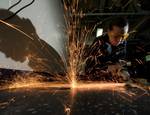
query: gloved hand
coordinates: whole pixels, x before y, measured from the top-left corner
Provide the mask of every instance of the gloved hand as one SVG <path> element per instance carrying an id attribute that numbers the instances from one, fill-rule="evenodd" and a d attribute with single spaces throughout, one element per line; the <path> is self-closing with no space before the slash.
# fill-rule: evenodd
<path id="1" fill-rule="evenodd" d="M 122 70 L 118 71 L 118 76 L 122 77 L 124 81 L 125 79 L 125 81 L 129 80 L 130 76 L 129 72 L 125 69 L 120 69 Z"/>
<path id="2" fill-rule="evenodd" d="M 123 64 L 117 63 L 116 64 L 110 65 L 108 67 L 108 73 L 109 71 L 114 78 L 114 76 L 121 77 L 122 77 L 123 80 L 128 80 L 130 76 L 130 75 L 126 69 L 121 65 Z"/>
<path id="3" fill-rule="evenodd" d="M 113 76 L 117 75 L 117 72 L 121 70 L 122 69 L 123 69 L 121 65 L 118 63 L 115 64 L 111 65 L 113 64 L 109 65 L 108 66 L 108 70 L 107 68 L 108 72 L 110 72 L 112 75 Z"/>

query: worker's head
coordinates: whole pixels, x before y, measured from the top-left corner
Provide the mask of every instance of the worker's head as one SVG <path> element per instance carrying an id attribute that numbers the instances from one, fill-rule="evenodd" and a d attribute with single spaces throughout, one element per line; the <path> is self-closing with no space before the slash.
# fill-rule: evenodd
<path id="1" fill-rule="evenodd" d="M 128 22 L 125 18 L 119 17 L 112 19 L 109 24 L 108 30 L 109 42 L 112 44 L 110 45 L 116 46 L 120 44 L 126 37 L 128 32 L 129 26 Z"/>

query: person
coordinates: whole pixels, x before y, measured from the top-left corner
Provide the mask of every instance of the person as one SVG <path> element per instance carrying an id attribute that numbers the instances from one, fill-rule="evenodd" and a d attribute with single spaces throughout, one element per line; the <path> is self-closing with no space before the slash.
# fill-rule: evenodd
<path id="1" fill-rule="evenodd" d="M 129 25 L 128 20 L 122 17 L 115 17 L 117 18 L 113 18 L 110 22 L 106 33 L 99 37 L 95 39 L 91 46 L 89 47 L 87 52 L 86 53 L 86 59 L 85 74 L 89 76 L 91 75 L 95 77 L 99 77 L 103 76 L 104 72 L 105 74 L 106 72 L 109 77 L 111 73 L 111 76 L 121 76 L 124 78 L 122 79 L 127 79 L 129 76 L 129 74 L 123 66 L 125 65 L 125 61 L 126 51 L 126 46 L 127 42 L 126 39 L 128 35 Z M 109 76 L 108 74 L 109 72 Z"/>

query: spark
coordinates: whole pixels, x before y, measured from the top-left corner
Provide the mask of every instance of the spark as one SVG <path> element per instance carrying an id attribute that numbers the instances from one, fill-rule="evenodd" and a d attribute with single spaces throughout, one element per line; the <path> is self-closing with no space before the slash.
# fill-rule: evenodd
<path id="1" fill-rule="evenodd" d="M 105 82 L 101 81 L 103 82 L 86 81 L 81 81 L 77 83 L 79 84 L 73 84 L 57 81 L 59 82 L 53 81 L 55 82 L 46 82 L 42 81 L 40 77 L 38 78 L 32 77 L 34 78 L 30 77 L 29 78 L 25 78 L 17 79 L 14 81 L 13 82 L 13 83 L 6 86 L 5 85 L 5 89 L 16 89 L 25 88 L 29 89 L 40 88 L 62 88 L 74 90 L 74 89 L 79 90 L 108 90 L 124 92 L 128 91 L 126 89 L 126 83 L 111 83 Z M 146 92 L 147 90 L 138 85 L 134 84 L 131 84 L 130 88 L 135 87 Z M 130 93 L 130 95 L 135 95 L 131 93 Z"/>
<path id="2" fill-rule="evenodd" d="M 75 79 L 74 78 L 73 76 L 71 83 L 71 88 L 76 88 L 77 87 L 77 83 Z"/>
<path id="3" fill-rule="evenodd" d="M 76 89 L 85 89 L 106 88 L 108 87 L 107 84 L 103 83 L 99 84 L 95 83 L 87 83 L 89 84 L 83 83 L 78 83 L 78 79 L 77 75 L 79 72 L 81 68 L 81 65 L 87 60 L 82 60 L 83 50 L 85 46 L 85 43 L 87 39 L 91 32 L 93 32 L 95 28 L 97 25 L 93 26 L 95 27 L 91 29 L 88 29 L 86 26 L 82 27 L 81 26 L 81 19 L 83 18 L 84 14 L 82 11 L 79 11 L 78 4 L 79 1 L 73 0 L 73 2 L 68 6 L 64 0 L 64 12 L 65 12 L 64 16 L 66 24 L 66 31 L 68 38 L 67 42 L 67 46 L 66 50 L 68 51 L 68 60 L 69 64 L 68 65 L 66 78 L 68 82 L 69 83 L 64 83 L 65 80 L 63 78 L 55 76 L 58 81 L 59 79 L 60 83 L 54 83 L 45 85 L 39 80 L 31 78 L 29 79 L 24 79 L 20 81 L 18 80 L 15 81 L 14 84 L 9 87 L 10 89 L 13 88 L 24 88 L 22 87 L 32 88 L 37 87 L 35 88 L 42 87 L 62 87 Z M 25 33 L 14 26 L 8 23 L 1 20 L 0 21 L 0 22 L 5 24 L 10 27 L 22 33 L 28 37 L 32 39 L 32 37 L 31 37 Z M 43 59 L 37 58 L 37 61 L 42 63 L 45 60 Z M 112 88 L 115 88 L 116 85 L 113 86 L 111 83 Z M 100 24 L 103 22 L 101 21 L 99 24 Z M 126 38 L 128 36 L 127 34 Z M 80 15 L 75 15 L 78 14 Z M 119 85 L 118 83 L 117 85 Z"/>
<path id="4" fill-rule="evenodd" d="M 79 0 L 74 0 L 70 3 L 69 4 L 71 5 L 67 5 L 67 2 L 69 1 L 64 0 L 64 17 L 66 25 L 66 27 L 67 43 L 66 52 L 68 52 L 68 57 L 67 64 L 68 62 L 67 69 L 67 78 L 68 82 L 72 85 L 72 88 L 75 88 L 77 86 L 78 82 L 77 83 L 78 79 L 77 74 L 80 72 L 81 68 L 81 66 L 84 62 L 82 58 L 83 52 L 83 50 L 85 46 L 85 42 L 87 38 L 90 31 L 88 30 L 86 26 L 82 27 L 81 24 L 81 19 L 82 19 L 84 15 L 82 11 L 79 11 Z M 75 15 L 78 14 L 79 14 L 79 16 Z"/>
<path id="5" fill-rule="evenodd" d="M 17 28 L 18 26 L 19 28 L 19 26 L 12 24 L 6 22 L 2 20 L 0 20 L 0 22 L 6 25 L 11 28 L 16 30 L 17 31 L 21 33 L 32 40 L 35 40 L 34 38 L 27 34 L 23 31 Z M 47 55 L 48 53 L 51 58 L 53 56 L 47 47 L 44 46 L 44 45 L 38 37 L 36 37 L 38 41 L 38 42 L 41 46 L 41 49 L 45 48 L 45 49 L 47 53 Z M 43 65 L 44 64 L 44 67 L 46 66 L 47 68 L 51 68 L 45 64 L 43 62 L 43 60 L 44 60 L 45 62 L 44 58 L 42 61 L 41 59 L 40 61 L 36 56 L 34 59 L 37 59 L 37 62 L 42 62 Z M 60 64 L 61 67 L 62 65 L 62 63 L 59 59 L 58 61 Z M 33 45 L 38 48 L 39 48 L 39 47 L 31 42 L 32 44 Z M 45 56 L 44 53 L 41 53 L 41 55 Z M 34 57 L 32 53 L 32 56 L 29 57 L 31 58 L 31 57 L 33 58 Z M 34 42 L 35 42 L 36 41 L 34 41 Z M 55 58 L 55 57 L 54 56 L 54 58 Z"/>
<path id="6" fill-rule="evenodd" d="M 136 87 L 134 88 L 140 89 L 141 92 L 142 90 L 142 94 L 138 94 L 138 93 L 127 90 L 126 84 L 124 83 L 107 83 L 103 81 L 103 82 L 83 81 L 78 82 L 77 84 L 73 84 L 61 82 L 44 82 L 39 78 L 37 79 L 33 78 L 19 80 L 15 82 L 12 83 L 14 84 L 9 85 L 6 87 L 0 90 L 11 90 L 16 89 L 20 91 L 20 90 L 24 90 L 43 89 L 51 90 L 52 89 L 56 89 L 53 91 L 60 90 L 69 90 L 71 94 L 71 101 L 69 106 L 65 107 L 64 112 L 65 110 L 66 115 L 70 115 L 72 110 L 71 109 L 75 100 L 75 97 L 78 92 L 90 91 L 112 91 L 112 93 L 118 92 L 117 94 L 123 99 L 128 102 L 132 103 L 132 101 L 138 99 L 138 98 L 148 94 L 146 90 L 141 87 L 136 85 L 137 84 L 132 84 L 131 88 L 129 89 Z M 1 106 L 8 106 L 8 103 L 2 103 Z M 65 103 L 69 102 L 66 99 Z"/>
<path id="7" fill-rule="evenodd" d="M 5 102 L 0 102 L 0 108 L 5 108 L 9 106 L 10 104 L 15 102 L 15 97 L 12 97 L 12 98 Z"/>
<path id="8" fill-rule="evenodd" d="M 33 38 L 21 30 L 17 28 L 11 24 L 8 23 L 2 20 L 0 20 L 0 22 L 14 29 L 18 31 L 32 40 L 33 40 Z"/>
<path id="9" fill-rule="evenodd" d="M 71 103 L 73 104 L 75 96 L 78 92 L 79 91 L 106 91 L 112 91 L 112 93 L 118 92 L 118 95 L 123 99 L 129 102 L 132 102 L 134 99 L 134 101 L 145 95 L 149 95 L 149 92 L 141 86 L 135 84 L 131 84 L 130 89 L 128 89 L 127 85 L 126 87 L 126 83 L 109 83 L 103 82 L 83 81 L 78 82 L 78 84 L 73 84 L 61 82 L 43 82 L 39 77 L 38 79 L 34 77 L 35 78 L 32 78 L 17 80 L 11 84 L 7 86 L 0 88 L 0 90 L 11 90 L 15 89 L 20 90 L 25 89 L 29 90 L 38 89 L 48 89 L 48 90 L 52 89 L 56 89 L 70 90 L 71 95 L 69 96 L 73 97 L 70 99 L 72 100 Z M 132 88 L 137 88 L 135 89 L 140 90 L 138 92 L 132 91 Z M 65 110 L 67 113 L 69 112 L 69 108 L 65 108 Z"/>
<path id="10" fill-rule="evenodd" d="M 70 115 L 71 109 L 69 107 L 65 107 L 65 112 L 68 114 L 66 115 Z"/>
<path id="11" fill-rule="evenodd" d="M 65 18 L 66 26 L 67 24 L 66 30 L 67 36 L 68 34 L 67 46 L 66 50 L 68 51 L 68 58 L 70 59 L 66 60 L 69 62 L 67 70 L 67 76 L 66 74 L 67 83 L 62 79 L 56 76 L 53 76 L 57 78 L 55 79 L 60 79 L 59 82 L 43 82 L 41 78 L 42 77 L 32 77 L 24 78 L 18 79 L 18 78 L 13 81 L 13 83 L 5 87 L 0 89 L 0 90 L 9 89 L 21 89 L 23 88 L 27 89 L 42 88 L 66 89 L 70 89 L 73 96 L 72 96 L 73 98 L 77 91 L 94 90 L 106 90 L 115 91 L 128 95 L 129 97 L 133 97 L 137 94 L 130 92 L 128 92 L 126 88 L 126 84 L 124 83 L 107 83 L 103 81 L 104 82 L 94 82 L 90 81 L 85 82 L 79 81 L 78 80 L 77 74 L 79 73 L 80 69 L 81 66 L 84 62 L 81 57 L 82 57 L 84 46 L 85 48 L 85 43 L 87 39 L 91 32 L 93 32 L 96 27 L 95 25 L 94 28 L 89 30 L 85 25 L 85 27 L 81 27 L 81 22 L 80 22 L 84 15 L 82 12 L 83 11 L 78 11 L 78 0 L 73 0 L 72 4 L 70 6 L 66 6 L 66 5 L 64 1 Z M 20 32 L 28 37 L 33 40 L 32 37 L 31 37 L 22 31 L 10 24 L 1 20 L 0 21 L 0 22 Z M 65 112 L 68 114 L 66 115 L 70 115 L 71 109 L 70 107 L 65 107 Z M 38 58 L 36 59 L 42 63 L 44 59 L 43 59 Z M 127 98 L 122 95 L 121 94 L 122 98 L 123 98 L 127 100 Z M 138 87 L 135 85 L 133 85 L 133 87 Z M 145 91 L 142 87 L 141 90 Z M 75 14 L 79 14 L 81 16 L 79 16 Z M 7 104 L 5 103 L 1 104 L 3 105 Z M 124 37 L 126 38 L 128 35 Z M 29 58 L 31 58 L 30 55 Z M 142 96 L 144 95 L 139 95 Z"/>

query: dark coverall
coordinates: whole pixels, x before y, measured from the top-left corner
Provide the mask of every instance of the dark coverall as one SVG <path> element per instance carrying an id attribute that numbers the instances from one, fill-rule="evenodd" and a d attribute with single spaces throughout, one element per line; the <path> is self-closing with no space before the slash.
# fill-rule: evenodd
<path id="1" fill-rule="evenodd" d="M 112 46 L 109 41 L 109 38 L 107 34 L 105 34 L 101 36 L 100 37 L 95 39 L 93 43 L 88 49 L 88 51 L 86 51 L 85 56 L 87 60 L 86 63 L 85 70 L 85 74 L 88 75 L 97 75 L 95 74 L 101 75 L 98 73 L 102 70 L 106 70 L 107 69 L 109 64 L 114 64 L 118 62 L 120 58 L 121 59 L 124 59 L 126 55 L 126 42 L 125 40 L 121 42 L 118 46 Z"/>

